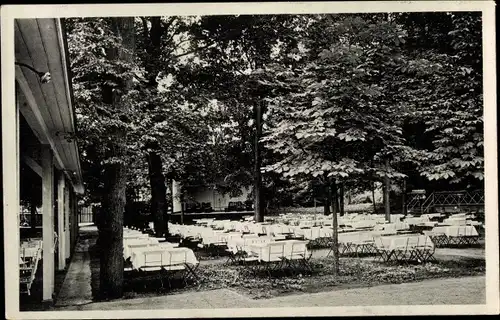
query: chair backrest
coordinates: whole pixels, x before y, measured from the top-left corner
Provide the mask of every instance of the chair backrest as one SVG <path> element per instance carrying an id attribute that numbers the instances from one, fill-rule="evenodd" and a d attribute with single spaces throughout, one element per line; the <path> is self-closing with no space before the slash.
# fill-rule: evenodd
<path id="1" fill-rule="evenodd" d="M 166 264 L 163 263 L 166 262 L 166 258 L 164 257 L 163 252 L 162 250 L 156 250 L 154 251 L 147 251 L 143 252 L 144 259 L 143 264 L 142 266 L 137 266 L 140 268 L 145 268 L 160 267 Z"/>
<path id="2" fill-rule="evenodd" d="M 172 251 L 168 251 L 169 259 L 169 264 L 170 266 L 175 265 L 179 265 L 183 264 L 187 262 L 187 251 L 185 250 L 170 250 Z"/>
<path id="3" fill-rule="evenodd" d="M 253 242 L 251 243 L 256 244 L 268 243 L 272 242 L 272 239 L 273 238 L 264 236 L 262 237 L 252 239 Z"/>
<path id="4" fill-rule="evenodd" d="M 407 237 L 397 237 L 399 238 L 395 238 L 394 243 L 394 248 L 398 250 L 404 250 L 408 249 L 408 244 L 409 238 Z"/>
<path id="5" fill-rule="evenodd" d="M 465 226 L 460 226 L 456 228 L 457 230 L 456 235 L 459 236 L 467 236 L 472 235 L 471 227 L 463 225 Z"/>
<path id="6" fill-rule="evenodd" d="M 307 243 L 305 242 L 294 242 L 290 243 L 286 248 L 286 258 L 291 260 L 305 258 L 307 254 Z"/>
<path id="7" fill-rule="evenodd" d="M 227 243 L 228 238 L 228 234 L 224 233 L 220 233 L 222 234 L 218 234 L 217 237 L 218 242 L 225 243 Z"/>
<path id="8" fill-rule="evenodd" d="M 284 252 L 285 244 L 281 242 L 270 242 L 268 245 L 268 256 L 266 257 L 262 257 L 265 261 L 267 257 L 268 261 L 275 260 L 282 258 L 284 256 Z"/>
<path id="9" fill-rule="evenodd" d="M 383 244 L 383 239 L 380 237 L 376 237 L 374 238 L 375 246 L 380 249 L 385 247 L 384 242 Z"/>
<path id="10" fill-rule="evenodd" d="M 318 227 L 312 227 L 311 230 L 311 234 L 313 239 L 319 238 L 320 236 L 320 229 L 322 228 Z"/>
<path id="11" fill-rule="evenodd" d="M 425 239 L 420 239 L 420 237 L 418 236 L 410 236 L 412 237 L 408 237 L 408 239 L 407 243 L 408 247 L 417 247 L 422 243 L 420 243 L 422 240 L 425 241 Z"/>

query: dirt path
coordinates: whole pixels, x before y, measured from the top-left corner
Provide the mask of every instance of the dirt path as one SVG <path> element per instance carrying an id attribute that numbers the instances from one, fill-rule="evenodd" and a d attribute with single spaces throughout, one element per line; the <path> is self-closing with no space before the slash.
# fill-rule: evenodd
<path id="1" fill-rule="evenodd" d="M 456 278 L 429 280 L 414 283 L 396 284 L 317 293 L 307 293 L 269 299 L 254 300 L 228 289 L 224 289 L 140 298 L 96 303 L 60 308 L 56 310 L 122 310 L 145 309 L 186 309 L 209 308 L 279 308 L 286 307 L 351 306 L 402 305 L 436 305 L 469 304 L 485 304 L 485 277 L 466 277 L 464 278 Z"/>
<path id="2" fill-rule="evenodd" d="M 277 305 L 281 307 L 300 307 L 323 306 L 357 306 L 361 305 L 365 306 L 384 305 L 428 305 L 451 304 L 482 304 L 486 303 L 485 289 L 485 277 L 467 277 L 463 278 L 456 278 L 429 280 L 418 282 L 399 284 L 382 285 L 371 287 L 360 288 L 309 294 L 303 294 L 269 299 L 261 301 L 261 306 L 266 307 Z"/>

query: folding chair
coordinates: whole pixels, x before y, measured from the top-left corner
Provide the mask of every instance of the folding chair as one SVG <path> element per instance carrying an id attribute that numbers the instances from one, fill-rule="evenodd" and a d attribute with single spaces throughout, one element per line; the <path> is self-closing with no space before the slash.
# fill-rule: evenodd
<path id="1" fill-rule="evenodd" d="M 375 240 L 375 247 L 377 251 L 379 258 L 376 260 L 381 260 L 384 262 L 388 262 L 391 258 L 394 251 L 394 250 L 385 246 L 381 237 L 376 237 Z"/>
<path id="2" fill-rule="evenodd" d="M 396 263 L 397 262 L 407 262 L 412 254 L 412 248 L 408 246 L 409 238 L 403 237 L 401 238 L 396 238 L 394 241 L 394 251 L 392 255 Z"/>
<path id="3" fill-rule="evenodd" d="M 188 262 L 187 256 L 188 250 L 168 250 L 169 258 L 169 265 L 163 268 L 168 271 L 172 271 L 184 269 L 184 273 L 182 274 L 182 278 L 183 282 L 187 285 L 187 280 L 192 279 L 196 282 L 199 282 L 199 278 L 196 272 L 197 268 L 199 267 L 199 263 L 192 264 Z"/>
<path id="4" fill-rule="evenodd" d="M 429 232 L 431 233 L 427 233 L 437 248 L 438 246 L 438 248 L 447 246 L 450 242 L 450 238 L 445 234 L 443 233 Z"/>
<path id="5" fill-rule="evenodd" d="M 293 242 L 288 244 L 285 248 L 285 252 L 284 261 L 290 269 L 293 275 L 297 271 L 305 270 L 306 271 L 311 272 L 313 271 L 309 263 L 312 253 L 309 253 L 307 249 L 307 242 Z"/>
<path id="6" fill-rule="evenodd" d="M 241 255 L 235 242 L 233 241 L 228 241 L 227 246 L 228 247 L 224 250 L 228 253 L 228 258 L 225 263 L 227 265 L 231 264 L 232 263 L 236 263 L 240 262 Z"/>
<path id="7" fill-rule="evenodd" d="M 254 240 L 259 238 L 259 235 L 249 234 L 247 235 L 243 235 L 240 244 L 236 244 L 237 252 L 239 258 L 238 262 L 239 260 L 245 267 L 245 268 L 249 269 L 253 271 L 252 265 L 257 262 L 258 262 L 258 257 L 255 253 L 251 252 L 248 251 L 248 247 L 254 242 Z"/>
<path id="8" fill-rule="evenodd" d="M 269 242 L 266 247 L 262 247 L 259 256 L 258 254 L 259 259 L 264 271 L 266 271 L 270 279 L 272 279 L 272 272 L 280 269 L 283 265 L 283 261 L 285 250 L 285 243 L 281 242 Z"/>
<path id="9" fill-rule="evenodd" d="M 429 237 L 426 236 L 424 237 L 418 237 L 418 242 L 415 248 L 416 253 L 417 257 L 418 260 L 423 263 L 430 261 L 436 261 L 436 260 L 434 256 L 435 250 L 435 246 L 432 242 Z M 425 240 L 422 244 L 421 240 L 422 238 Z"/>
<path id="10" fill-rule="evenodd" d="M 171 285 L 169 276 L 165 271 L 164 273 L 163 267 L 166 263 L 167 259 L 165 256 L 165 250 L 159 249 L 158 250 L 154 250 L 142 252 L 143 260 L 141 264 L 134 267 L 139 271 L 141 278 L 146 280 L 153 279 L 159 279 L 161 283 L 161 288 L 164 288 L 164 276 L 168 282 L 170 289 Z"/>
<path id="11" fill-rule="evenodd" d="M 28 293 L 26 294 L 31 295 L 31 287 L 33 283 L 36 276 L 37 269 L 38 263 L 40 259 L 41 253 L 41 249 L 35 244 L 30 244 L 24 247 L 21 247 L 20 254 L 20 280 L 21 292 Z"/>

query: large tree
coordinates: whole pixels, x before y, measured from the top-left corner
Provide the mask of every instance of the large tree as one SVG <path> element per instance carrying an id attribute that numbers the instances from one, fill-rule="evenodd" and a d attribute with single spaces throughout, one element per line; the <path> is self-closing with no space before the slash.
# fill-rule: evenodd
<path id="1" fill-rule="evenodd" d="M 74 19 L 67 21 L 69 34 L 68 38 L 77 117 L 83 159 L 94 164 L 88 166 L 100 183 L 90 178 L 89 191 L 97 195 L 101 203 L 101 211 L 98 216 L 100 259 L 100 297 L 105 298 L 114 298 L 122 296 L 123 286 L 123 216 L 125 208 L 125 192 L 127 180 L 128 155 L 132 150 L 126 134 L 134 130 L 131 125 L 134 121 L 137 98 L 134 81 L 137 77 L 137 66 L 134 62 L 135 39 L 133 18 L 98 18 L 94 19 Z M 88 179 L 93 175 L 85 172 Z"/>

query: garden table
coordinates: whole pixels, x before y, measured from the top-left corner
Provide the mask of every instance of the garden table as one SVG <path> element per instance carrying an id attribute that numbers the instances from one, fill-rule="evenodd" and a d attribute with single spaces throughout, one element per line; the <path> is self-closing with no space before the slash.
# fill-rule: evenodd
<path id="1" fill-rule="evenodd" d="M 364 251 L 370 249 L 365 247 L 373 243 L 374 236 L 373 232 L 365 231 L 359 232 L 353 232 L 339 233 L 338 236 L 339 249 L 339 253 L 344 254 L 348 254 L 357 253 L 358 247 Z M 328 257 L 334 248 L 332 248 L 327 255 Z"/>
<path id="2" fill-rule="evenodd" d="M 304 239 L 309 240 L 315 240 L 319 238 L 320 236 L 320 227 L 313 227 L 306 229 L 302 229 L 302 232 Z"/>
<path id="3" fill-rule="evenodd" d="M 141 239 L 149 238 L 149 236 L 148 234 L 138 233 L 124 233 L 123 235 L 123 239 L 136 239 L 143 238 Z"/>
<path id="4" fill-rule="evenodd" d="M 191 277 L 198 281 L 198 277 L 196 273 L 199 263 L 192 249 L 183 247 L 175 248 L 164 247 L 162 248 L 156 248 L 152 247 L 145 250 L 141 250 L 134 253 L 131 259 L 132 265 L 134 269 L 144 272 L 155 271 L 162 271 L 169 281 L 171 276 L 177 273 L 181 273 L 184 282 Z"/>
<path id="5" fill-rule="evenodd" d="M 307 241 L 297 240 L 285 240 L 283 241 L 274 241 L 257 243 L 253 243 L 248 246 L 249 250 L 263 266 L 266 271 L 277 270 L 278 268 L 282 268 L 286 266 L 290 267 L 293 272 L 298 271 L 301 267 L 305 267 L 309 271 L 311 271 L 308 261 L 311 255 L 308 253 L 307 246 Z"/>
<path id="6" fill-rule="evenodd" d="M 388 261 L 392 259 L 396 261 L 414 261 L 425 262 L 430 260 L 434 260 L 433 256 L 435 248 L 433 241 L 428 235 L 403 235 L 383 236 L 376 239 L 375 244 L 381 257 L 384 261 Z"/>
<path id="7" fill-rule="evenodd" d="M 444 235 L 447 241 L 443 241 L 442 236 L 441 236 L 440 240 L 440 245 L 477 245 L 479 240 L 479 234 L 474 226 L 463 226 L 453 225 L 451 226 L 438 226 L 433 228 L 432 232 L 435 236 Z"/>
<path id="8" fill-rule="evenodd" d="M 410 225 L 416 225 L 430 221 L 428 217 L 414 217 L 410 218 L 406 217 L 408 218 L 404 219 L 404 222 Z"/>
<path id="9" fill-rule="evenodd" d="M 479 235 L 477 231 L 474 226 L 463 226 L 454 225 L 450 226 L 437 226 L 432 229 L 432 232 L 438 234 L 444 234 L 448 236 L 477 236 Z"/>
<path id="10" fill-rule="evenodd" d="M 358 221 L 350 222 L 346 222 L 345 225 L 350 226 L 353 228 L 357 229 L 362 228 L 370 228 L 375 226 L 376 224 L 377 223 L 373 220 L 360 220 Z"/>
<path id="11" fill-rule="evenodd" d="M 157 244 L 159 243 L 158 239 L 154 238 L 135 238 L 133 239 L 124 239 L 123 242 L 123 251 L 124 259 L 126 259 L 130 257 L 131 256 L 131 252 L 130 247 L 133 246 L 149 245 L 153 244 Z"/>

